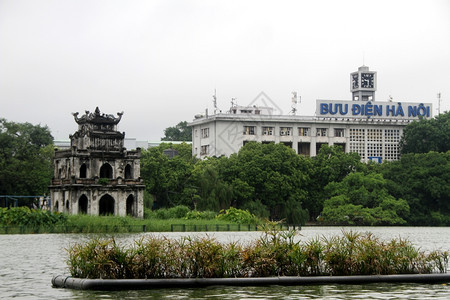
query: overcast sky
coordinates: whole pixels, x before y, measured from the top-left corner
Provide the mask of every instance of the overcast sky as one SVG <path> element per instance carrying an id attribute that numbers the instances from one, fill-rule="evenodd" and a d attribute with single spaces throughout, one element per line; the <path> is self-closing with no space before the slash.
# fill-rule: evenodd
<path id="1" fill-rule="evenodd" d="M 48 125 L 55 139 L 66 139 L 78 129 L 71 112 L 94 111 L 97 105 L 103 113 L 114 114 L 125 111 L 118 130 L 126 132 L 126 137 L 155 141 L 164 136 L 163 130 L 184 120 L 189 121 L 207 108 L 212 111 L 212 96 L 217 90 L 218 108 L 229 110 L 231 98 L 236 98 L 239 105 L 250 104 L 263 91 L 283 113 L 287 114 L 291 106 L 291 91 L 297 91 L 302 98 L 297 115 L 314 115 L 316 99 L 350 100 L 350 74 L 363 64 L 378 72 L 378 88 L 375 100 L 386 101 L 391 95 L 395 101 L 433 103 L 433 112 L 437 113 L 437 92 L 442 94 L 441 112 L 450 108 L 450 1 L 444 0 L 312 1 L 229 1 L 161 1 L 65 0 L 45 1 L 0 0 L 0 117 L 12 121 Z"/>

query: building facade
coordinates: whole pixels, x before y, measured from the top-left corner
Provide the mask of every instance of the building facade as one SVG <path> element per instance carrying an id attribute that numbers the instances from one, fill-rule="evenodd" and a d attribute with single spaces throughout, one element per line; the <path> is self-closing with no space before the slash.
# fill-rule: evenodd
<path id="1" fill-rule="evenodd" d="M 123 113 L 118 113 L 118 117 L 101 114 L 98 106 L 93 114 L 88 111 L 82 117 L 78 118 L 78 113 L 73 113 L 75 121 L 78 125 L 78 129 L 70 138 L 70 148 L 61 150 L 55 149 L 54 164 L 54 175 L 50 188 L 51 206 L 53 211 L 75 214 L 83 213 L 93 215 L 104 215 L 108 214 L 120 216 L 130 215 L 139 218 L 143 218 L 144 202 L 143 196 L 145 187 L 140 176 L 140 148 L 128 152 L 124 146 L 125 133 L 117 132 L 117 125 L 120 121 Z"/>
<path id="2" fill-rule="evenodd" d="M 240 148 L 248 142 L 253 141 L 264 143 L 282 143 L 293 149 L 296 153 L 307 156 L 315 156 L 322 145 L 340 145 L 345 152 L 356 152 L 361 156 L 361 160 L 365 162 L 372 160 L 380 162 L 386 160 L 392 161 L 399 159 L 399 142 L 406 124 L 421 117 L 430 118 L 432 109 L 431 104 L 417 103 L 382 102 L 375 101 L 375 93 L 377 86 L 377 73 L 363 66 L 350 75 L 350 89 L 352 93 L 352 100 L 348 101 L 322 100 L 316 100 L 316 115 L 310 117 L 290 115 L 273 115 L 273 108 L 253 106 L 249 107 L 233 106 L 227 113 L 218 113 L 208 116 L 196 116 L 195 120 L 188 125 L 192 127 L 192 143 L 193 155 L 199 158 L 204 158 L 208 156 L 227 156 L 238 152 Z"/>

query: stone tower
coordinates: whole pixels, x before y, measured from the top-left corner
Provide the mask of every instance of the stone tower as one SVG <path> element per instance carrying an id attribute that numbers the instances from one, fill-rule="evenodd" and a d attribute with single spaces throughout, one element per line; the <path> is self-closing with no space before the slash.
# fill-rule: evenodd
<path id="1" fill-rule="evenodd" d="M 117 113 L 117 118 L 112 115 L 101 114 L 98 106 L 93 114 L 86 110 L 85 114 L 78 119 L 78 113 L 72 113 L 79 129 L 70 137 L 71 148 L 67 150 L 61 150 L 55 149 L 54 164 L 54 176 L 50 187 L 52 210 L 72 214 L 83 213 L 93 215 L 104 215 L 109 214 L 119 216 L 128 215 L 143 218 L 143 205 L 144 185 L 140 175 L 140 148 L 128 152 L 124 147 L 124 141 L 125 133 L 117 132 L 117 125 L 120 121 L 123 113 Z"/>

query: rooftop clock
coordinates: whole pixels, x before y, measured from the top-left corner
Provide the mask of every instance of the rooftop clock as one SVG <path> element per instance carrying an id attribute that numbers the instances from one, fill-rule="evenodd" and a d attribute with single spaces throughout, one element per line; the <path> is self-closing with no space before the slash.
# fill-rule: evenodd
<path id="1" fill-rule="evenodd" d="M 353 75 L 352 73 L 352 89 L 356 89 L 359 88 L 359 75 L 358 73 L 354 73 Z"/>
<path id="2" fill-rule="evenodd" d="M 361 87 L 364 88 L 374 88 L 374 73 L 361 73 Z"/>

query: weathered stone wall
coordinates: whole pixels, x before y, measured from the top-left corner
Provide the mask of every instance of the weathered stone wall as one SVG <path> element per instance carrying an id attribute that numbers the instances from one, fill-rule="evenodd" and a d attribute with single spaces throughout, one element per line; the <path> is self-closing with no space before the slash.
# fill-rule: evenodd
<path id="1" fill-rule="evenodd" d="M 87 214 L 94 215 L 99 215 L 100 204 L 100 200 L 103 196 L 108 195 L 114 199 L 114 215 L 119 216 L 126 216 L 127 214 L 126 200 L 130 195 L 133 197 L 132 216 L 140 218 L 143 218 L 143 208 L 144 204 L 143 193 L 143 189 L 129 188 L 125 186 L 120 187 L 100 186 L 95 187 L 91 186 L 90 187 L 70 188 L 55 189 L 52 194 L 51 198 L 53 211 L 57 211 L 61 213 L 74 214 L 84 213 L 80 209 L 79 199 L 84 195 L 88 199 L 87 204 Z"/>
<path id="2" fill-rule="evenodd" d="M 110 212 L 118 216 L 132 215 L 136 217 L 142 218 L 144 201 L 143 196 L 145 187 L 140 176 L 140 149 L 133 151 L 128 151 L 123 147 L 125 134 L 117 131 L 117 124 L 120 120 L 121 113 L 117 119 L 110 115 L 102 115 L 97 107 L 95 114 L 87 113 L 79 119 L 78 113 L 74 114 L 76 120 L 79 125 L 77 132 L 70 136 L 71 142 L 71 149 L 61 151 L 55 150 L 54 165 L 54 177 L 50 187 L 52 210 L 72 214 L 85 213 L 93 215 Z M 107 198 L 102 205 L 100 199 Z M 108 205 L 113 201 L 115 205 Z"/>

